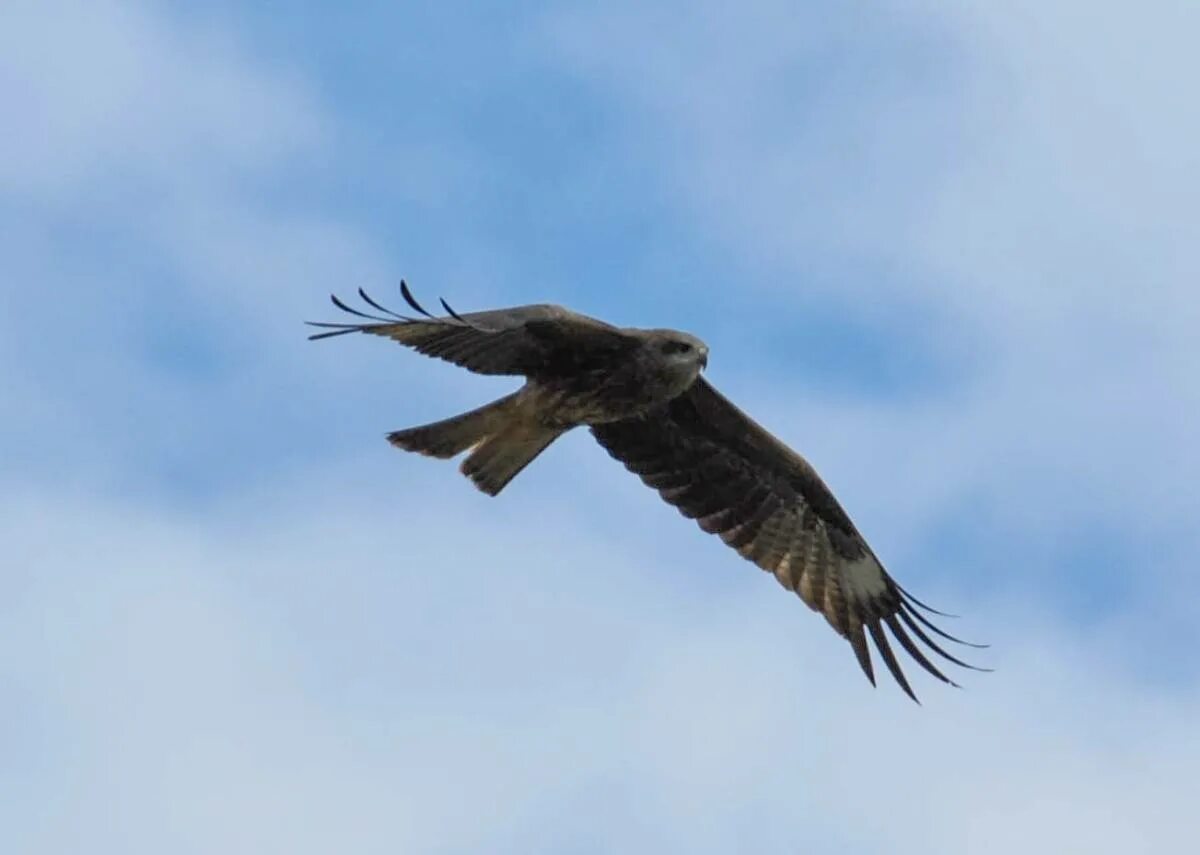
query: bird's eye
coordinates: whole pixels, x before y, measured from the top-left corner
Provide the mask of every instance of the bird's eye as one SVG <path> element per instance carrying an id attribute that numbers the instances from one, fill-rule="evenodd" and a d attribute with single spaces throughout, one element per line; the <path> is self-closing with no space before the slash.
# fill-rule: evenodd
<path id="1" fill-rule="evenodd" d="M 663 344 L 662 350 L 666 354 L 687 353 L 693 348 L 688 342 L 673 341 L 669 341 Z"/>

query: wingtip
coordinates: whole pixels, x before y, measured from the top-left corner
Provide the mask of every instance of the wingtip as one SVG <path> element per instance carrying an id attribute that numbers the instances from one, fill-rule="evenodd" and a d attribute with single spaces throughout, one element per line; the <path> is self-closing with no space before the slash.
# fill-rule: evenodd
<path id="1" fill-rule="evenodd" d="M 318 322 L 304 321 L 306 325 L 325 329 L 325 332 L 314 333 L 307 336 L 307 340 L 314 341 L 334 337 L 354 332 L 360 332 L 364 329 L 359 325 L 335 324 Z"/>
<path id="2" fill-rule="evenodd" d="M 976 649 L 986 648 L 988 645 L 971 642 L 965 640 L 946 632 L 937 626 L 924 616 L 921 612 L 905 601 L 901 605 L 900 611 L 910 615 L 926 627 L 936 634 L 945 639 L 960 645 Z"/>
<path id="3" fill-rule="evenodd" d="M 363 287 L 358 287 L 358 294 L 362 300 L 376 310 L 381 312 L 397 321 L 406 323 L 413 320 L 392 310 L 382 305 L 368 294 Z"/>
<path id="4" fill-rule="evenodd" d="M 869 649 L 862 628 L 858 626 L 858 631 L 851 631 L 846 637 L 852 648 L 861 669 L 873 687 L 877 685 Z"/>
<path id="5" fill-rule="evenodd" d="M 960 615 L 949 613 L 935 608 L 912 595 L 908 590 L 896 583 L 896 589 L 900 592 L 901 596 L 912 604 L 921 608 L 933 614 L 943 617 L 953 619 L 960 619 Z"/>
<path id="6" fill-rule="evenodd" d="M 920 703 L 890 645 L 879 620 L 874 618 L 866 623 L 867 629 L 879 653 L 892 677 L 902 690 L 915 702 L 919 705 Z"/>
<path id="7" fill-rule="evenodd" d="M 896 613 L 905 626 L 910 631 L 931 650 L 944 659 L 969 670 L 985 671 L 988 670 L 968 663 L 950 654 L 930 638 L 921 628 L 918 622 L 913 620 L 914 617 L 927 625 L 936 632 L 941 632 L 923 619 L 919 613 L 902 607 Z"/>
<path id="8" fill-rule="evenodd" d="M 449 304 L 444 298 L 439 298 L 440 304 L 450 317 L 463 324 L 468 324 Z"/>
<path id="9" fill-rule="evenodd" d="M 417 301 L 410 290 L 406 280 L 401 279 L 400 285 L 401 295 L 410 306 L 412 308 L 420 314 L 427 318 L 434 319 L 434 316 L 424 309 Z"/>

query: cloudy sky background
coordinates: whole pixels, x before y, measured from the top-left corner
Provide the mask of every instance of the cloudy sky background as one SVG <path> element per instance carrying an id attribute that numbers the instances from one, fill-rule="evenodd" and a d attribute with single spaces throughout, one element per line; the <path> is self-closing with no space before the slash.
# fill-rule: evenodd
<path id="1" fill-rule="evenodd" d="M 1187 2 L 946 5 L 926 2 L 691 4 L 440 4 L 435 12 L 367 2 L 288 11 L 142 2 L 11 0 L 0 6 L 0 99 L 10 120 L 0 140 L 0 534 L 0 848 L 12 852 L 991 852 L 1177 852 L 1192 828 L 1200 741 L 1199 449 L 1200 113 L 1194 101 L 1200 7 Z M 895 575 L 920 597 L 964 615 L 951 629 L 994 644 L 960 693 L 916 676 L 924 707 L 862 680 L 848 648 L 804 605 L 665 506 L 581 434 L 559 442 L 496 501 L 478 494 L 449 465 L 396 453 L 381 434 L 476 405 L 510 388 L 366 339 L 307 343 L 300 321 L 329 318 L 328 291 L 391 297 L 399 278 L 462 309 L 551 300 L 625 324 L 689 328 L 713 345 L 710 378 L 817 464 Z"/>

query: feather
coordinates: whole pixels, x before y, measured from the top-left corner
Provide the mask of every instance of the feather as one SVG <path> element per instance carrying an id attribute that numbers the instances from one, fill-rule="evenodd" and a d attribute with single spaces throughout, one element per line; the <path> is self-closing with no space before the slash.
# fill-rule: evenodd
<path id="1" fill-rule="evenodd" d="M 918 644 L 961 667 L 976 668 L 944 652 L 921 627 L 958 643 L 968 644 L 935 627 L 920 611 L 944 614 L 911 596 L 885 572 L 839 503 L 808 463 L 730 403 L 701 377 L 690 389 L 659 412 L 633 420 L 591 426 L 599 443 L 687 517 L 695 517 L 703 530 L 717 534 L 744 557 L 774 575 L 783 586 L 797 592 L 807 605 L 822 613 L 832 627 L 849 641 L 864 672 L 874 682 L 866 638 L 868 634 L 899 687 L 915 701 L 916 695 L 883 628 L 884 623 L 905 654 L 938 680 L 957 685 L 936 667 Z"/>
<path id="2" fill-rule="evenodd" d="M 414 319 L 398 314 L 391 310 L 384 307 L 371 298 L 361 286 L 357 292 L 363 300 L 372 307 L 386 315 L 390 316 L 397 320 L 407 322 L 414 322 Z"/>
<path id="3" fill-rule="evenodd" d="M 438 320 L 422 307 L 416 300 L 412 294 L 405 280 L 402 279 L 400 285 L 402 296 L 411 307 L 420 314 L 431 320 Z"/>

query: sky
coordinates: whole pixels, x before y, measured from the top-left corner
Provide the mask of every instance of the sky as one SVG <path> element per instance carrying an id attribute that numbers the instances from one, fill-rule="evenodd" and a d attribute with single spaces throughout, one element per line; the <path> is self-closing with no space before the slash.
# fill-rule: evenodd
<path id="1" fill-rule="evenodd" d="M 0 849 L 19 853 L 632 852 L 1177 852 L 1193 836 L 1195 771 L 1200 765 L 1200 533 L 1200 384 L 1200 113 L 1194 99 L 1200 5 L 1170 0 L 992 4 L 789 2 L 410 4 L 195 4 L 10 0 L 0 6 L 0 100 L 10 121 L 0 141 L 0 533 Z M 382 435 L 479 405 L 513 388 L 364 337 L 309 343 L 302 321 L 335 319 L 327 295 L 365 289 L 393 303 L 401 276 L 429 303 L 444 295 L 460 311 L 546 300 L 628 325 L 687 328 L 711 344 L 709 379 L 816 465 L 895 577 L 918 597 L 959 615 L 950 631 L 991 644 L 958 692 L 908 668 L 923 705 L 862 679 L 848 647 L 796 598 L 664 504 L 578 431 L 561 439 L 495 500 L 476 492 L 451 464 L 396 452 Z"/>

